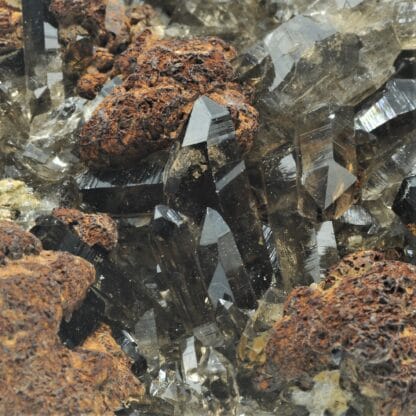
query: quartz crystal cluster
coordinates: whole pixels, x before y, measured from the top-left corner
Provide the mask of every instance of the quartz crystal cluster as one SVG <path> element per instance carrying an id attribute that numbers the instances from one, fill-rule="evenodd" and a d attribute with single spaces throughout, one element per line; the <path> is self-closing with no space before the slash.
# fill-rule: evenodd
<path id="1" fill-rule="evenodd" d="M 0 0 L 0 295 L 0 372 L 6 379 L 0 386 L 0 414 L 70 414 L 260 416 L 413 416 L 416 412 L 416 357 L 414 300 L 416 247 L 416 6 L 407 0 Z"/>

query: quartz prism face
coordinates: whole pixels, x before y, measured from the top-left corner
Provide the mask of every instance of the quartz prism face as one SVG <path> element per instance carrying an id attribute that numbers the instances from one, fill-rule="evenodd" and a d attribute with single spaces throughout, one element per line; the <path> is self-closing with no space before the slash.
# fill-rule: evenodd
<path id="1" fill-rule="evenodd" d="M 245 265 L 251 276 L 252 286 L 257 296 L 261 295 L 269 286 L 273 272 L 263 234 L 262 225 L 257 212 L 240 146 L 237 140 L 231 115 L 227 108 L 219 104 L 204 95 L 195 102 L 182 144 L 182 148 L 170 171 L 171 177 L 166 180 L 172 190 L 175 183 L 177 189 L 181 184 L 186 187 L 191 201 L 199 200 L 199 204 L 193 204 L 200 209 L 205 206 L 201 201 L 199 186 L 206 184 L 206 192 L 202 197 L 205 202 L 214 201 L 209 206 L 218 210 L 223 218 L 230 228 Z M 200 172 L 195 176 L 189 178 L 189 169 L 199 160 Z M 188 169 L 183 169 L 182 178 L 178 177 L 179 167 L 188 165 Z M 189 159 L 184 159 L 185 152 L 189 155 Z M 192 194 L 191 190 L 196 190 L 196 194 Z M 185 150 L 191 146 L 193 150 Z M 187 201 L 185 206 L 191 205 Z"/>
<path id="2" fill-rule="evenodd" d="M 403 182 L 394 202 L 393 207 L 394 212 L 400 217 L 405 224 L 416 224 L 416 176 L 407 177 Z"/>
<path id="3" fill-rule="evenodd" d="M 197 259 L 196 250 L 196 244 L 197 228 L 184 216 L 172 209 L 164 205 L 157 205 L 154 210 L 152 225 L 152 242 L 155 257 L 160 259 L 161 278 L 164 286 L 168 289 L 173 312 L 186 328 L 191 329 L 195 326 L 205 323 L 212 318 L 212 309 L 206 301 L 208 290 L 208 284 Z"/>
<path id="4" fill-rule="evenodd" d="M 395 1 L 394 18 L 394 25 L 395 31 L 403 49 L 411 50 L 416 48 L 416 5 L 414 1 Z"/>
<path id="5" fill-rule="evenodd" d="M 245 308 L 251 308 L 255 307 L 256 299 L 253 289 L 251 285 L 250 276 L 245 269 L 244 264 L 230 229 L 224 220 L 218 212 L 211 208 L 207 208 L 205 217 L 202 228 L 198 251 L 201 266 L 207 277 L 211 279 L 208 288 L 208 294 L 214 308 L 218 307 L 218 303 L 221 299 L 229 301 L 235 302 L 237 306 Z"/>
<path id="6" fill-rule="evenodd" d="M 416 79 L 403 79 L 397 78 L 388 82 L 380 97 L 373 102 L 366 106 L 357 113 L 355 119 L 355 128 L 363 130 L 367 132 L 371 132 L 383 125 L 398 118 L 399 116 L 413 112 L 416 108 Z"/>
<path id="7" fill-rule="evenodd" d="M 163 190 L 163 174 L 168 157 L 168 153 L 162 151 L 152 155 L 141 163 L 138 167 L 133 169 L 111 170 L 96 172 L 88 171 L 78 177 L 77 180 L 78 187 L 81 192 L 83 201 L 95 210 L 119 215 L 143 213 L 152 211 L 155 205 L 162 203 L 164 199 Z"/>
<path id="8" fill-rule="evenodd" d="M 206 96 L 201 96 L 194 104 L 190 119 L 186 131 L 182 146 L 186 146 L 195 145 L 201 143 L 206 143 L 210 140 L 220 141 L 234 138 L 234 127 L 228 109 L 218 104 Z"/>
<path id="9" fill-rule="evenodd" d="M 335 219 L 344 213 L 353 202 L 353 186 L 357 180 L 357 164 L 353 125 L 353 109 L 326 107 L 315 111 L 305 116 L 303 123 L 297 131 L 296 137 L 298 148 L 298 164 L 299 174 L 298 184 L 301 196 L 299 203 L 300 208 L 305 217 Z"/>

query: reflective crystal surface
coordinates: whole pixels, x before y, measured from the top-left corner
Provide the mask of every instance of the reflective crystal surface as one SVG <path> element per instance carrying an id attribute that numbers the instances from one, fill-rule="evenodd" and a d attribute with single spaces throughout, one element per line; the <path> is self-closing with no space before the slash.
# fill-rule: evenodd
<path id="1" fill-rule="evenodd" d="M 301 126 L 297 128 L 296 137 L 298 148 L 299 179 L 300 193 L 307 192 L 307 196 L 301 196 L 300 209 L 304 215 L 312 218 L 316 215 L 311 208 L 308 199 L 312 198 L 314 204 L 317 208 L 317 216 L 327 218 L 337 218 L 348 208 L 352 201 L 353 193 L 353 186 L 357 180 L 357 164 L 353 125 L 353 114 L 352 109 L 342 109 L 327 107 L 318 110 L 306 115 Z"/>
<path id="2" fill-rule="evenodd" d="M 206 97 L 202 97 L 195 102 L 182 145 L 183 147 L 204 142 L 206 146 L 208 167 L 215 189 L 217 204 L 221 213 L 231 230 L 246 266 L 250 273 L 253 289 L 259 295 L 270 283 L 272 272 L 262 231 L 262 227 L 251 191 L 245 164 L 242 158 L 240 148 L 236 139 L 234 127 L 228 110 Z"/>
<path id="3" fill-rule="evenodd" d="M 355 123 L 356 129 L 360 129 L 365 131 L 370 132 L 381 126 L 387 122 L 416 109 L 416 80 L 410 79 L 395 79 L 388 82 L 384 91 L 379 99 L 371 105 L 363 109 L 356 114 Z"/>

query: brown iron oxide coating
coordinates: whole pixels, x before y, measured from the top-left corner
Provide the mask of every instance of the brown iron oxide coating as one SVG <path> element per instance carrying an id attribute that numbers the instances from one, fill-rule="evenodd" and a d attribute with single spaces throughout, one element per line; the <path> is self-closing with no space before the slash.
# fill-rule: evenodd
<path id="1" fill-rule="evenodd" d="M 0 221 L 0 264 L 4 264 L 6 258 L 13 260 L 21 259 L 24 255 L 39 254 L 42 249 L 40 241 L 33 235 L 24 231 L 21 227 L 10 221 Z"/>
<path id="2" fill-rule="evenodd" d="M 118 234 L 117 225 L 113 219 L 106 214 L 90 214 L 84 213 L 76 209 L 60 208 L 56 208 L 52 211 L 52 215 L 59 219 L 66 224 L 72 227 L 84 243 L 88 244 L 90 246 L 99 245 L 109 251 L 111 251 L 116 246 L 118 239 Z"/>
<path id="3" fill-rule="evenodd" d="M 80 154 L 83 161 L 94 166 L 117 166 L 135 162 L 155 151 L 166 148 L 181 137 L 194 102 L 199 96 L 205 94 L 220 104 L 228 107 L 233 118 L 239 142 L 244 152 L 251 148 L 258 125 L 258 113 L 250 104 L 240 86 L 231 82 L 234 76 L 229 60 L 235 56 L 235 50 L 217 38 L 183 40 L 173 39 L 155 41 L 150 31 L 140 35 L 135 44 L 118 58 L 116 65 L 125 78 L 123 85 L 104 99 L 91 118 L 84 126 L 80 134 Z"/>
<path id="4" fill-rule="evenodd" d="M 72 414 L 99 415 L 110 415 L 131 397 L 140 398 L 144 395 L 144 390 L 140 383 L 129 370 L 129 362 L 111 336 L 108 327 L 102 327 L 87 340 L 83 346 L 70 350 L 63 345 L 57 335 L 62 318 L 70 316 L 84 298 L 88 288 L 96 278 L 94 268 L 85 260 L 63 252 L 42 251 L 38 254 L 26 255 L 17 260 L 6 259 L 0 270 L 0 372 L 2 379 L 0 386 L 0 415 L 67 415 Z M 27 233 L 21 241 L 31 241 L 34 237 Z M 4 235 L 4 228 L 9 226 L 2 223 L 0 236 Z M 3 248 L 8 246 L 7 241 L 2 241 Z M 39 248 L 41 243 L 37 240 L 34 245 Z"/>
<path id="5" fill-rule="evenodd" d="M 50 8 L 59 25 L 59 38 L 63 48 L 63 70 L 67 77 L 77 82 L 77 91 L 80 96 L 89 99 L 93 99 L 104 83 L 114 74 L 113 67 L 116 56 L 125 50 L 134 36 L 153 24 L 157 17 L 156 13 L 150 5 L 135 5 L 127 8 L 118 0 L 52 0 Z"/>
<path id="6" fill-rule="evenodd" d="M 371 415 L 415 415 L 416 409 L 416 267 L 405 263 L 386 260 L 382 254 L 370 251 L 349 255 L 328 273 L 327 277 L 321 284 L 298 288 L 292 291 L 286 302 L 284 316 L 272 329 L 266 348 L 267 363 L 260 372 L 258 385 L 261 390 L 279 390 L 292 383 L 300 383 L 322 371 L 340 367 L 343 386 L 362 398 L 363 406 L 371 409 Z"/>
<path id="7" fill-rule="evenodd" d="M 0 55 L 16 50 L 22 47 L 23 32 L 22 23 L 22 15 L 21 10 L 11 6 L 5 0 L 0 0 Z"/>

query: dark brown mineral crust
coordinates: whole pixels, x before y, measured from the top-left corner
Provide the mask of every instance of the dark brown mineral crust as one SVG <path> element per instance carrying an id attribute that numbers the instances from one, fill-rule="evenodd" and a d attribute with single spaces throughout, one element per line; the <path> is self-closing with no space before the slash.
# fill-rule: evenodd
<path id="1" fill-rule="evenodd" d="M 348 256 L 329 272 L 327 277 L 321 284 L 294 289 L 287 300 L 283 318 L 275 324 L 266 347 L 266 364 L 262 369 L 259 384 L 261 390 L 279 390 L 312 377 L 322 371 L 340 368 L 342 386 L 360 398 L 353 404 L 366 415 L 416 415 L 416 266 L 388 260 L 378 252 L 360 252 Z"/>
<path id="2" fill-rule="evenodd" d="M 0 221 L 0 264 L 4 264 L 6 258 L 14 260 L 19 259 L 25 255 L 39 254 L 42 249 L 41 243 L 36 237 L 31 234 L 26 232 L 14 223 L 10 221 Z"/>
<path id="3" fill-rule="evenodd" d="M 124 165 L 130 162 L 134 162 L 155 151 L 166 148 L 178 139 L 192 107 L 191 101 L 196 96 L 191 96 L 179 86 L 172 84 L 161 83 L 151 89 L 145 85 L 128 90 L 121 87 L 104 99 L 91 118 L 83 127 L 80 134 L 80 155 L 83 160 L 92 165 Z"/>
<path id="4" fill-rule="evenodd" d="M 98 73 L 85 74 L 81 76 L 77 83 L 77 91 L 80 96 L 87 99 L 93 99 L 96 95 L 101 89 L 107 79 L 107 75 L 97 72 Z"/>
<path id="5" fill-rule="evenodd" d="M 258 113 L 249 103 L 240 86 L 231 82 L 233 74 L 228 62 L 228 55 L 233 55 L 221 41 L 210 38 L 206 40 L 181 41 L 173 40 L 164 42 L 165 48 L 158 43 L 157 47 L 149 49 L 153 54 L 146 54 L 146 59 L 137 58 L 143 65 L 133 64 L 136 68 L 134 73 L 127 77 L 122 86 L 106 97 L 80 132 L 80 153 L 82 160 L 93 166 L 123 165 L 135 162 L 155 151 L 167 148 L 181 137 L 194 102 L 203 93 L 220 104 L 227 106 L 233 118 L 238 140 L 244 152 L 249 150 L 253 142 L 258 125 Z M 215 42 L 222 46 L 218 49 L 212 48 Z M 169 60 L 162 57 L 165 52 L 169 55 Z M 205 44 L 206 52 L 202 52 Z"/>
<path id="6" fill-rule="evenodd" d="M 22 27 L 22 15 L 21 10 L 12 6 L 3 0 L 0 0 L 0 55 L 13 51 L 22 47 L 23 30 Z"/>
<path id="7" fill-rule="evenodd" d="M 38 254 L 26 255 L 17 260 L 6 259 L 0 269 L 0 372 L 2 380 L 0 384 L 0 415 L 66 415 L 71 414 L 110 415 L 130 398 L 141 398 L 144 394 L 143 387 L 129 370 L 130 363 L 112 338 L 108 327 L 102 327 L 88 339 L 83 346 L 73 350 L 66 348 L 59 339 L 58 333 L 62 317 L 69 317 L 82 301 L 95 278 L 94 268 L 86 261 L 67 253 L 42 251 Z M 3 248 L 9 243 L 3 241 L 3 236 L 8 233 L 9 225 L 1 224 L 0 229 Z M 23 246 L 35 238 L 29 234 L 21 238 Z M 33 245 L 40 249 L 40 241 L 35 241 Z"/>
<path id="8" fill-rule="evenodd" d="M 170 83 L 174 81 L 182 85 L 189 90 L 197 91 L 202 94 L 212 87 L 212 83 L 220 83 L 231 81 L 235 76 L 230 62 L 236 55 L 234 48 L 218 38 L 190 39 L 186 40 L 178 39 L 166 39 L 155 41 L 151 39 L 143 39 L 143 35 L 137 39 L 135 44 L 125 51 L 119 59 L 123 62 L 119 66 L 124 77 L 129 76 L 125 84 L 128 89 L 135 86 L 137 82 L 144 83 L 149 86 L 153 86 L 163 81 Z"/>
<path id="9" fill-rule="evenodd" d="M 118 238 L 117 224 L 106 214 L 90 214 L 84 213 L 76 209 L 61 208 L 57 208 L 52 211 L 52 215 L 59 219 L 66 224 L 72 227 L 84 243 L 88 244 L 90 246 L 99 245 L 109 251 L 113 249 L 117 244 Z"/>
<path id="10" fill-rule="evenodd" d="M 59 27 L 59 38 L 63 48 L 63 59 L 64 65 L 63 70 L 68 78 L 78 82 L 77 88 L 80 95 L 88 99 L 94 98 L 105 81 L 114 75 L 113 66 L 116 56 L 126 49 L 134 37 L 148 27 L 152 25 L 157 18 L 157 14 L 150 5 L 134 5 L 126 8 L 123 1 L 117 0 L 52 0 L 50 10 L 57 20 Z"/>

